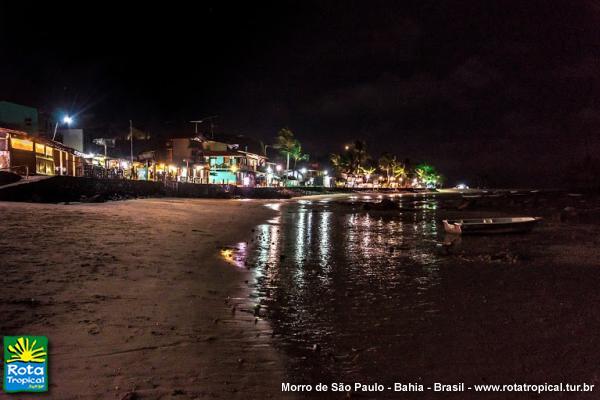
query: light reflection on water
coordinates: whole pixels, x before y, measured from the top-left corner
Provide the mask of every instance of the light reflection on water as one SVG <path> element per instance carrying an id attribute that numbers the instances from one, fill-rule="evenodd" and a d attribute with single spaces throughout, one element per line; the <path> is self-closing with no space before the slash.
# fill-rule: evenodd
<path id="1" fill-rule="evenodd" d="M 309 380 L 326 372 L 336 376 L 347 374 L 369 375 L 369 365 L 356 360 L 358 354 L 386 352 L 390 350 L 364 340 L 377 335 L 387 347 L 389 340 L 427 327 L 438 311 L 436 302 L 429 299 L 427 293 L 439 284 L 436 248 L 437 231 L 435 203 L 429 200 L 415 200 L 411 197 L 406 203 L 421 211 L 417 213 L 356 211 L 330 201 L 316 200 L 301 200 L 281 208 L 281 214 L 257 228 L 253 246 L 247 249 L 240 247 L 238 253 L 253 270 L 258 297 L 273 325 L 275 334 L 298 363 L 290 367 L 292 371 L 300 371 Z M 312 348 L 318 344 L 320 361 L 317 367 L 307 369 L 303 362 L 315 354 Z M 360 196 L 360 201 L 378 201 L 377 196 Z M 379 332 L 390 328 L 395 332 L 381 336 Z"/>
<path id="2" fill-rule="evenodd" d="M 273 328 L 276 342 L 288 354 L 290 382 L 314 384 L 318 382 L 358 382 L 391 384 L 395 382 L 506 383 L 523 380 L 531 382 L 565 381 L 568 376 L 581 380 L 585 377 L 597 382 L 590 374 L 600 361 L 597 308 L 599 301 L 597 268 L 568 268 L 563 265 L 534 264 L 526 259 L 516 264 L 467 262 L 440 254 L 436 245 L 446 240 L 437 222 L 450 208 L 436 196 L 391 195 L 400 205 L 400 211 L 366 211 L 361 207 L 349 207 L 336 201 L 305 200 L 285 205 L 275 203 L 281 213 L 258 227 L 249 247 L 239 246 L 229 257 L 252 270 L 254 292 Z M 533 257 L 527 249 L 548 236 L 534 233 L 524 236 L 464 237 L 461 244 L 470 258 L 469 250 L 478 250 L 488 255 L 498 250 L 511 251 L 516 247 L 527 257 Z M 348 196 L 348 202 L 379 201 L 359 195 Z M 439 394 L 425 395 L 418 398 L 438 398 Z M 486 397 L 503 400 L 501 394 Z M 447 398 L 465 398 L 461 395 Z"/>

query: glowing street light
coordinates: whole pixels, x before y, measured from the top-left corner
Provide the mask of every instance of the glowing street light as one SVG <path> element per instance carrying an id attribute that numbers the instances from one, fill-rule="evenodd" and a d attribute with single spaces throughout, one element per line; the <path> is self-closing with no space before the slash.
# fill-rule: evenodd
<path id="1" fill-rule="evenodd" d="M 73 118 L 68 115 L 65 115 L 62 120 L 63 123 L 67 125 L 69 125 L 73 122 Z M 59 123 L 59 122 L 57 119 L 54 129 L 53 136 L 52 140 L 54 141 L 56 136 Z"/>
<path id="2" fill-rule="evenodd" d="M 282 170 L 282 166 L 279 164 L 277 164 L 276 167 L 276 171 L 280 172 Z"/>
<path id="3" fill-rule="evenodd" d="M 307 169 L 306 168 L 301 168 L 300 172 L 304 175 L 305 173 L 306 175 Z"/>

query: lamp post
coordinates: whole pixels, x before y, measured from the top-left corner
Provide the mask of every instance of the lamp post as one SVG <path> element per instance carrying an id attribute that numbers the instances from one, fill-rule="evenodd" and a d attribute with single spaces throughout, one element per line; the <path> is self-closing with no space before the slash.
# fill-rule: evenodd
<path id="1" fill-rule="evenodd" d="M 73 122 L 73 118 L 68 115 L 65 115 L 63 118 L 62 122 L 68 126 Z M 55 125 L 52 140 L 54 141 L 56 136 L 59 123 L 59 121 L 57 120 Z"/>
<path id="2" fill-rule="evenodd" d="M 274 148 L 276 148 L 273 145 L 267 144 L 265 145 L 264 146 L 264 156 L 267 157 L 267 150 L 269 147 Z"/>

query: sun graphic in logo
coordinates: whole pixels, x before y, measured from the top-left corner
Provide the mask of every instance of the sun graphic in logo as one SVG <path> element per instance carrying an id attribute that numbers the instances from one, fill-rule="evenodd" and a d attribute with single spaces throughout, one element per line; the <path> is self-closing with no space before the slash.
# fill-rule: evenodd
<path id="1" fill-rule="evenodd" d="M 20 336 L 14 346 L 9 344 L 8 351 L 13 354 L 10 359 L 6 360 L 7 363 L 16 362 L 16 361 L 27 362 L 40 363 L 45 362 L 45 357 L 43 357 L 47 355 L 43 347 L 34 348 L 37 342 L 35 339 L 31 344 L 29 338 L 26 339 Z"/>

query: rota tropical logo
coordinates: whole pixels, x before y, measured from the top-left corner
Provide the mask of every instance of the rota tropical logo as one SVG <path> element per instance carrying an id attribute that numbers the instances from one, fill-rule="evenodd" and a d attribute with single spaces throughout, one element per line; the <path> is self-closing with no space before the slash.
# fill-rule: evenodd
<path id="1" fill-rule="evenodd" d="M 9 393 L 20 392 L 44 392 L 48 390 L 48 372 L 47 368 L 48 356 L 48 342 L 46 337 L 42 336 L 4 336 L 4 380 L 3 385 L 4 391 Z"/>

